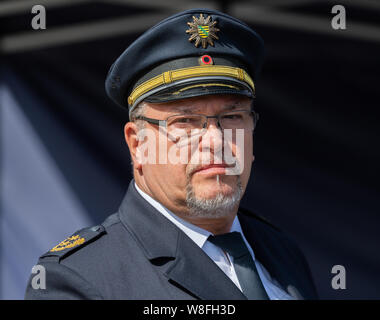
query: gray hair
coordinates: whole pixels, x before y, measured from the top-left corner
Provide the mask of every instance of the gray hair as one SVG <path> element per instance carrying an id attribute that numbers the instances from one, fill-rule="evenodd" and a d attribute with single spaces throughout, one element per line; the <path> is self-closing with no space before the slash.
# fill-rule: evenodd
<path id="1" fill-rule="evenodd" d="M 144 101 L 142 101 L 131 111 L 130 116 L 130 121 L 136 123 L 138 130 L 141 130 L 144 126 L 144 121 L 142 120 L 135 120 L 137 117 L 142 116 L 144 115 L 146 107 L 146 105 Z"/>

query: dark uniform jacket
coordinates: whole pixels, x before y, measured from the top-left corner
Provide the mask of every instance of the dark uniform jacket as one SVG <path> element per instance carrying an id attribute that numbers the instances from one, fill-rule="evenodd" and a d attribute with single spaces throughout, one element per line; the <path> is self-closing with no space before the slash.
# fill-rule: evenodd
<path id="1" fill-rule="evenodd" d="M 26 299 L 201 299 L 247 299 L 236 286 L 210 258 L 182 231 L 147 202 L 137 191 L 133 179 L 118 212 L 112 215 L 101 225 L 91 228 L 82 229 L 39 258 L 38 264 L 44 267 L 46 272 L 46 289 L 33 289 L 32 280 L 35 275 L 31 275 L 26 291 Z M 316 299 L 317 296 L 307 263 L 303 255 L 294 243 L 279 230 L 253 214 L 239 209 L 238 215 L 244 234 L 254 251 L 256 257 L 288 293 L 298 299 Z"/>

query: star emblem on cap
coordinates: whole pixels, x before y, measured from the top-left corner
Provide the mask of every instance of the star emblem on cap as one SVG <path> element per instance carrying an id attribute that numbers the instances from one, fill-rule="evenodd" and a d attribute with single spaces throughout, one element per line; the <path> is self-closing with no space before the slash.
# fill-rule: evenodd
<path id="1" fill-rule="evenodd" d="M 215 32 L 221 31 L 215 27 L 217 21 L 212 21 L 211 15 L 204 19 L 203 14 L 200 14 L 199 18 L 193 16 L 193 22 L 186 22 L 190 28 L 186 30 L 186 33 L 191 34 L 188 40 L 191 42 L 195 40 L 194 46 L 198 47 L 201 42 L 203 48 L 206 49 L 209 43 L 212 47 L 214 44 L 213 39 L 217 40 L 219 39 Z"/>

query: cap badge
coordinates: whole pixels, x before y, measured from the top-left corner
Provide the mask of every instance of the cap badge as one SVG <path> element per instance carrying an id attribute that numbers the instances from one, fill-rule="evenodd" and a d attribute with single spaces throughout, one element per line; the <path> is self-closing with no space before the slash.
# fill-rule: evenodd
<path id="1" fill-rule="evenodd" d="M 191 35 L 188 40 L 191 42 L 195 40 L 194 47 L 198 47 L 201 42 L 203 48 L 206 49 L 209 43 L 212 47 L 214 44 L 213 39 L 217 40 L 219 39 L 215 32 L 221 31 L 215 27 L 218 21 L 212 21 L 211 16 L 204 18 L 203 14 L 200 14 L 199 18 L 193 17 L 193 22 L 186 22 L 190 28 L 185 31 Z"/>

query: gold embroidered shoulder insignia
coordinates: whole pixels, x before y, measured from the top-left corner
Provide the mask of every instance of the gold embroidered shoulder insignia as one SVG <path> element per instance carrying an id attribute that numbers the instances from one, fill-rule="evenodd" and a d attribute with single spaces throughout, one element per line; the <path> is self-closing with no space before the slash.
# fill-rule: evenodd
<path id="1" fill-rule="evenodd" d="M 75 235 L 66 239 L 50 250 L 50 252 L 55 252 L 70 248 L 72 248 L 81 244 L 85 242 L 85 239 L 80 237 L 79 235 Z"/>

